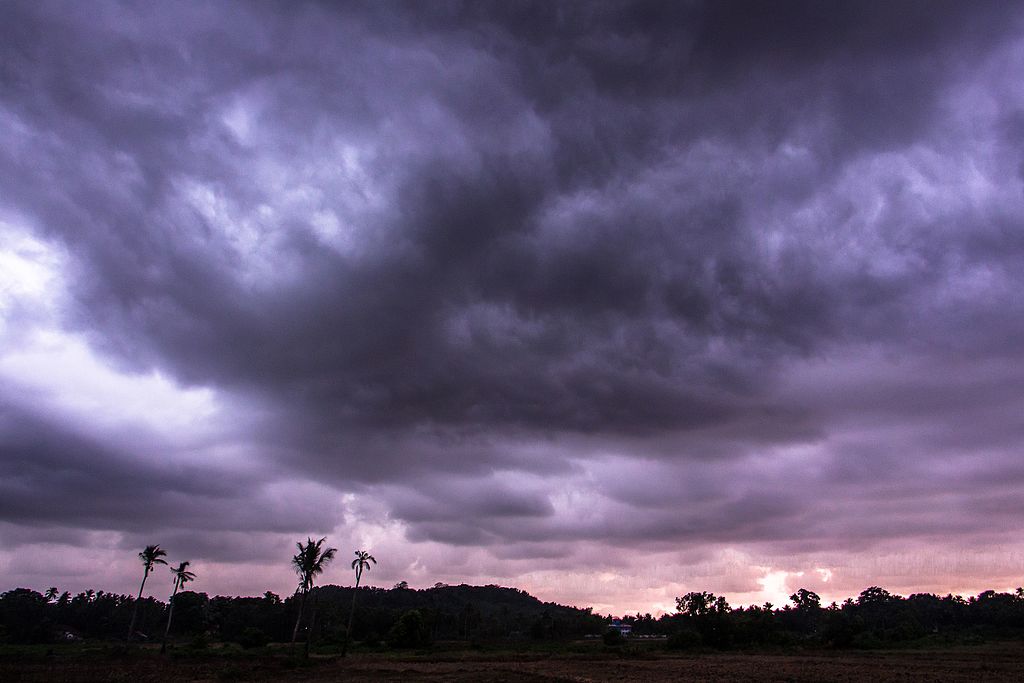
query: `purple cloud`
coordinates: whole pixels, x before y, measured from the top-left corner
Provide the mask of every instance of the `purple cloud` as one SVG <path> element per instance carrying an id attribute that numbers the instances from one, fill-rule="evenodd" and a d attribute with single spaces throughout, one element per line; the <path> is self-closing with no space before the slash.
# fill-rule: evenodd
<path id="1" fill-rule="evenodd" d="M 899 585 L 940 591 L 1001 586 L 1017 569 L 1022 395 L 1022 179 L 1024 95 L 1011 76 L 1020 69 L 1019 10 L 1008 3 L 639 4 L 366 3 L 275 6 L 8 3 L 0 12 L 0 368 L 0 564 L 17 582 L 51 583 L 30 557 L 50 544 L 77 546 L 102 559 L 151 541 L 211 564 L 215 590 L 279 589 L 291 579 L 272 560 L 291 538 L 315 533 L 385 549 L 380 580 L 507 580 L 565 599 L 633 610 L 672 604 L 671 590 L 709 588 L 753 600 L 804 584 L 838 595 L 874 582 L 871 561 L 899 548 L 934 548 L 934 570 L 916 583 L 898 560 L 875 572 Z M 68 582 L 121 581 L 69 566 Z M 984 538 L 985 562 L 954 561 Z M 266 566 L 243 577 L 250 559 Z"/>

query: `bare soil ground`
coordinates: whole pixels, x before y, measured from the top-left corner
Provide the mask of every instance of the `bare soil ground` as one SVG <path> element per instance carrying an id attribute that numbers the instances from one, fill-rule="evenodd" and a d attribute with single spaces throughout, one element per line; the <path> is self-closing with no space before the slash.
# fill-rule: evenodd
<path id="1" fill-rule="evenodd" d="M 623 659 L 602 653 L 583 655 L 446 654 L 443 658 L 363 654 L 343 660 L 336 657 L 314 657 L 306 664 L 282 655 L 257 655 L 226 658 L 215 656 L 177 656 L 164 658 L 147 651 L 136 651 L 129 656 L 104 654 L 70 656 L 64 653 L 18 655 L 7 653 L 0 657 L 0 680 L 6 683 L 66 681 L 154 682 L 179 681 L 396 681 L 502 681 L 518 683 L 528 681 L 604 682 L 643 681 L 875 681 L 1024 681 L 1024 643 L 1003 643 L 939 650 L 848 652 L 823 652 L 791 654 L 717 653 L 673 656 L 652 653 L 637 659 Z"/>

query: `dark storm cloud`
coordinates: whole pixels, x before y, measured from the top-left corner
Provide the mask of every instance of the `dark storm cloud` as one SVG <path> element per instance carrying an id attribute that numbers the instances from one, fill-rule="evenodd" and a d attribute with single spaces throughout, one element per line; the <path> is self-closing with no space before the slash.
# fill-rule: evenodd
<path id="1" fill-rule="evenodd" d="M 961 405 L 979 353 L 1019 360 L 1023 242 L 1014 205 L 925 206 L 898 160 L 921 148 L 938 155 L 927 181 L 938 183 L 972 147 L 950 112 L 956 93 L 1017 34 L 1018 12 L 1006 3 L 555 3 L 147 5 L 8 3 L 0 32 L 0 169 L 3 215 L 67 249 L 69 303 L 62 322 L 123 370 L 165 372 L 184 384 L 206 386 L 267 405 L 254 450 L 286 473 L 349 488 L 382 484 L 393 515 L 410 523 L 410 537 L 459 544 L 518 542 L 533 557 L 559 557 L 544 541 L 782 540 L 822 533 L 808 512 L 836 489 L 858 502 L 876 489 L 864 473 L 884 462 L 901 478 L 948 450 L 1012 445 L 1020 429 L 997 406 L 961 432 L 940 428 Z M 150 511 L 130 523 L 143 529 L 184 498 L 203 501 L 179 526 L 201 528 L 213 517 L 226 529 L 291 530 L 305 518 L 254 521 L 227 512 L 239 482 L 128 458 L 112 445 L 84 442 L 66 426 L 34 419 L 38 428 L 26 433 L 18 420 L 3 422 L 4 520 L 31 522 L 76 518 L 103 529 L 136 503 Z M 917 371 L 951 368 L 949 381 L 924 391 L 913 376 L 887 394 L 859 396 L 848 377 L 842 401 L 816 400 L 814 387 L 787 384 L 789 367 L 870 347 L 931 360 Z M 599 493 L 612 507 L 591 519 L 560 519 L 544 487 L 516 489 L 493 473 L 522 472 L 571 479 L 611 452 L 634 478 L 597 475 Z M 742 465 L 791 445 L 834 446 L 834 462 L 749 482 Z M 897 457 L 857 431 L 877 413 L 881 422 L 904 420 L 913 457 Z M 1019 110 L 1000 117 L 998 162 L 1016 173 L 1024 154 Z M 997 391 L 1013 406 L 1021 382 L 979 378 L 978 397 Z M 48 467 L 58 469 L 65 507 L 45 508 Z M 1011 88 L 1005 77 L 980 84 L 997 100 Z M 60 455 L 72 450 L 94 465 L 82 472 Z M 126 499 L 104 497 L 105 479 L 131 492 Z M 950 483 L 938 476 L 925 482 L 923 496 Z"/>
<path id="2" fill-rule="evenodd" d="M 217 538 L 220 531 L 296 532 L 321 525 L 321 517 L 332 512 L 320 505 L 313 508 L 278 499 L 257 474 L 212 464 L 200 465 L 184 460 L 176 447 L 148 434 L 93 435 L 6 401 L 0 407 L 0 513 L 3 521 L 36 529 L 35 540 L 39 541 L 41 532 L 49 542 L 66 542 L 67 529 L 117 529 L 131 536 L 161 530 L 168 536 L 200 532 Z M 196 538 L 179 545 L 196 546 Z M 18 534 L 5 533 L 8 543 Z"/>
<path id="3" fill-rule="evenodd" d="M 189 477 L 149 461 L 110 451 L 107 446 L 58 424 L 52 424 L 7 402 L 3 408 L 0 436 L 4 458 L 0 465 L 3 475 L 1 511 L 5 520 L 53 522 L 77 518 L 93 523 L 101 520 L 111 523 L 120 518 L 126 508 L 138 507 L 140 524 L 153 523 L 155 516 L 167 514 L 168 508 L 155 510 L 150 504 L 156 499 L 183 496 L 229 496 L 234 484 L 229 479 Z"/>

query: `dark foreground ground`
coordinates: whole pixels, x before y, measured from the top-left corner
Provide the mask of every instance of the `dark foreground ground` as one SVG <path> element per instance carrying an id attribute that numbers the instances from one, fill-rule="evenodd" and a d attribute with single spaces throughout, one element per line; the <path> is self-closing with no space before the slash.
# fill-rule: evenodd
<path id="1" fill-rule="evenodd" d="M 934 650 L 850 652 L 811 652 L 795 654 L 713 653 L 675 656 L 653 651 L 628 659 L 596 649 L 591 653 L 459 653 L 400 655 L 389 653 L 361 653 L 343 660 L 334 655 L 316 655 L 306 664 L 281 652 L 175 654 L 166 658 L 142 648 L 127 656 L 110 651 L 65 647 L 0 651 L 0 681 L 7 683 L 23 682 L 78 681 L 344 681 L 588 681 L 793 681 L 1024 681 L 1024 643 L 1002 643 Z"/>

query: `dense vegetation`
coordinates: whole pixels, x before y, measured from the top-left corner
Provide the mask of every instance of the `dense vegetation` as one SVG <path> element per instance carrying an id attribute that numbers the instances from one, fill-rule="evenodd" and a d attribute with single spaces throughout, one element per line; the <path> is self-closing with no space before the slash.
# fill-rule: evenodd
<path id="1" fill-rule="evenodd" d="M 816 594 L 802 589 L 792 596 L 793 604 L 778 609 L 770 605 L 732 609 L 723 598 L 707 593 L 690 593 L 678 599 L 678 612 L 655 619 L 650 614 L 627 617 L 621 622 L 632 626 L 632 636 L 664 636 L 667 649 L 801 646 L 866 648 L 916 642 L 924 639 L 963 642 L 1024 636 L 1024 590 L 1011 594 L 988 591 L 969 599 L 921 594 L 901 597 L 874 586 L 842 604 L 823 607 Z M 425 647 L 436 641 L 463 640 L 470 643 L 567 640 L 606 633 L 612 619 L 584 610 L 543 602 L 520 590 L 495 586 L 441 585 L 418 591 L 401 584 L 391 589 L 360 587 L 351 629 L 354 642 L 396 648 Z M 44 643 L 72 639 L 122 639 L 136 610 L 137 639 L 157 643 L 167 625 L 168 606 L 154 599 L 89 591 L 74 595 L 18 589 L 0 594 L 0 639 L 9 643 Z M 269 592 L 262 597 L 209 597 L 204 593 L 181 591 L 175 595 L 171 640 L 199 648 L 212 641 L 233 642 L 247 648 L 291 640 L 302 594 L 283 599 Z M 319 645 L 343 644 L 355 589 L 331 585 L 312 588 L 306 598 L 309 618 L 299 639 L 310 637 Z M 616 636 L 610 636 L 607 644 L 617 646 Z"/>
<path id="2" fill-rule="evenodd" d="M 353 641 L 385 642 L 394 647 L 422 647 L 435 640 L 517 638 L 549 639 L 579 637 L 589 633 L 601 633 L 605 620 L 583 610 L 542 602 L 524 592 L 513 588 L 439 585 L 422 591 L 399 586 L 389 590 L 371 587 L 359 588 L 352 630 Z M 72 596 L 66 593 L 50 599 L 33 590 L 17 589 L 0 595 L 0 639 L 13 643 L 46 642 L 69 638 L 123 639 L 137 603 L 139 607 L 136 630 L 138 640 L 156 640 L 166 624 L 167 606 L 152 598 L 137 600 L 131 596 L 89 591 Z M 289 641 L 298 616 L 301 594 L 284 599 L 268 591 L 263 597 L 209 597 L 204 593 L 181 591 L 176 594 L 171 636 L 181 642 L 212 641 L 234 642 L 247 646 Z M 355 589 L 330 585 L 311 589 L 307 598 L 312 629 L 313 640 L 322 644 L 343 643 Z"/>
<path id="3" fill-rule="evenodd" d="M 849 647 L 866 648 L 901 645 L 928 639 L 944 642 L 976 642 L 985 638 L 1006 638 L 1024 636 L 1024 590 L 1011 594 L 987 591 L 968 599 L 951 595 L 915 594 L 905 598 L 878 587 L 869 587 L 856 598 L 824 607 L 815 593 L 801 589 L 789 597 L 793 604 L 776 609 L 770 604 L 732 610 L 724 599 L 709 593 L 691 593 L 677 599 L 677 613 L 656 620 L 648 616 L 631 619 L 634 634 L 652 633 L 668 635 L 668 647 L 683 649 L 700 645 L 721 649 L 738 647 L 787 646 Z"/>

